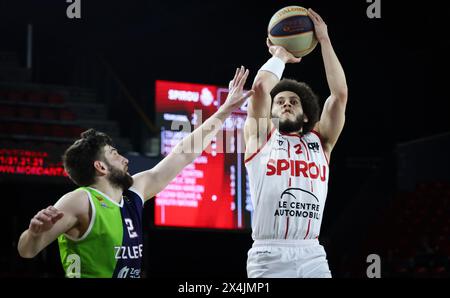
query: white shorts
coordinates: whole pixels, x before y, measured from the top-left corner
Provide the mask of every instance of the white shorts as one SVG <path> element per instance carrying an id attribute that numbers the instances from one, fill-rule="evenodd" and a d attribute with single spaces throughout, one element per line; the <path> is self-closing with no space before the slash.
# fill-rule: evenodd
<path id="1" fill-rule="evenodd" d="M 323 247 L 316 238 L 309 240 L 255 240 L 252 247 L 248 252 L 247 267 L 247 274 L 249 278 L 331 278 L 331 274 L 326 257 L 326 253 Z"/>

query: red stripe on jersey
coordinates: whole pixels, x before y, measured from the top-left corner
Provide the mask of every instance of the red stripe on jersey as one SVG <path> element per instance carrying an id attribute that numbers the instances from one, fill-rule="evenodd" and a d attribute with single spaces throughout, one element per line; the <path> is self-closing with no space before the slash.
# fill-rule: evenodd
<path id="1" fill-rule="evenodd" d="M 290 163 L 290 144 L 289 140 L 287 140 L 288 146 L 288 157 Z M 289 188 L 291 185 L 291 177 L 289 177 Z M 291 168 L 291 172 L 292 174 L 292 170 Z"/>
<path id="2" fill-rule="evenodd" d="M 257 151 L 244 161 L 244 163 L 246 163 L 253 159 L 264 147 L 268 142 L 270 139 L 272 135 L 275 130 L 275 127 L 274 127 L 269 134 L 267 140 L 265 142 Z"/>
<path id="3" fill-rule="evenodd" d="M 287 239 L 288 232 L 289 226 L 289 217 L 287 217 L 286 224 L 286 230 L 284 238 Z M 288 146 L 288 158 L 290 162 L 290 144 L 289 140 L 287 140 Z M 289 177 L 289 188 L 291 185 L 291 177 Z"/>
<path id="4" fill-rule="evenodd" d="M 286 226 L 286 228 L 285 237 L 283 238 L 287 239 L 289 224 L 289 217 L 287 217 Z"/>
<path id="5" fill-rule="evenodd" d="M 304 238 L 305 239 L 306 239 L 309 233 L 310 229 L 311 218 L 310 220 L 309 218 L 308 225 L 308 226 L 306 234 Z"/>
<path id="6" fill-rule="evenodd" d="M 308 147 L 306 145 L 301 138 L 300 141 L 303 145 L 307 154 L 307 160 L 309 161 L 310 160 Z"/>
<path id="7" fill-rule="evenodd" d="M 287 140 L 288 146 L 288 157 L 290 160 L 290 144 L 289 140 Z"/>

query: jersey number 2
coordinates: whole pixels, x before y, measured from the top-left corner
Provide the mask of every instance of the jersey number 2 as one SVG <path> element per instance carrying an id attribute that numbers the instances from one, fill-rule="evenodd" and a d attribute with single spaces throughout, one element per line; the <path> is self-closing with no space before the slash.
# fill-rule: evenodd
<path id="1" fill-rule="evenodd" d="M 81 265 L 80 256 L 76 254 L 71 254 L 67 256 L 67 262 L 71 263 L 70 264 L 68 267 L 66 271 L 66 277 L 71 278 L 79 278 L 81 277 L 80 270 Z"/>
<path id="2" fill-rule="evenodd" d="M 127 218 L 124 219 L 126 220 L 124 220 L 127 227 L 128 233 L 130 238 L 134 238 L 138 236 L 138 234 L 134 231 L 134 227 L 131 219 Z"/>

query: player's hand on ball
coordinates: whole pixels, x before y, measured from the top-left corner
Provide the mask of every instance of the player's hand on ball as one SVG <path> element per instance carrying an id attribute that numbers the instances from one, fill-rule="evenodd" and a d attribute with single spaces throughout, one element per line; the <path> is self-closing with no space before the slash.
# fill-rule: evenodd
<path id="1" fill-rule="evenodd" d="M 242 66 L 239 68 L 237 68 L 234 77 L 229 84 L 229 92 L 227 98 L 225 102 L 221 107 L 225 109 L 229 108 L 232 111 L 242 106 L 246 100 L 246 99 L 250 97 L 254 94 L 254 90 L 249 91 L 244 94 L 243 89 L 247 79 L 249 72 L 250 71 Z"/>
<path id="2" fill-rule="evenodd" d="M 318 14 L 310 8 L 309 10 L 308 8 L 308 15 L 313 22 L 314 24 L 315 33 L 316 37 L 319 42 L 320 43 L 325 40 L 329 40 L 329 37 L 326 24 L 322 19 L 319 14 Z"/>
<path id="3" fill-rule="evenodd" d="M 267 38 L 266 41 L 269 51 L 272 55 L 272 56 L 280 58 L 284 63 L 299 63 L 301 60 L 301 58 L 298 58 L 281 46 L 275 45 L 271 42 L 269 38 Z"/>
<path id="4" fill-rule="evenodd" d="M 43 232 L 50 230 L 55 223 L 63 217 L 63 213 L 52 206 L 50 206 L 38 212 L 30 221 L 29 230 L 32 234 L 37 235 Z"/>

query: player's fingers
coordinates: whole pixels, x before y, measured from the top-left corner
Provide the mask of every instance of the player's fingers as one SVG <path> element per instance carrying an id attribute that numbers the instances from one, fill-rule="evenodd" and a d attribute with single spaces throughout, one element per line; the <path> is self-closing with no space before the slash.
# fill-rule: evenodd
<path id="1" fill-rule="evenodd" d="M 309 14 L 308 14 L 311 19 L 314 21 L 312 22 L 318 22 L 319 20 L 317 14 L 311 9 L 308 10 Z"/>
<path id="2" fill-rule="evenodd" d="M 45 210 L 42 211 L 43 213 L 44 214 L 50 218 L 50 219 L 54 217 L 56 214 L 56 212 L 45 209 Z"/>
<path id="3" fill-rule="evenodd" d="M 47 206 L 47 210 L 49 210 L 53 211 L 58 212 L 58 209 L 53 206 L 49 206 L 48 208 Z"/>
<path id="4" fill-rule="evenodd" d="M 35 218 L 32 218 L 30 222 L 29 228 L 33 231 L 36 231 L 40 229 L 40 228 L 43 224 L 43 222 Z"/>
<path id="5" fill-rule="evenodd" d="M 30 224 L 35 225 L 42 225 L 43 223 L 43 222 L 36 218 L 32 218 L 30 222 Z"/>
<path id="6" fill-rule="evenodd" d="M 232 89 L 232 88 L 234 84 L 234 80 L 235 82 L 236 76 L 233 80 L 229 81 L 228 88 L 228 89 Z"/>
<path id="7" fill-rule="evenodd" d="M 240 78 L 240 79 L 237 86 L 239 89 L 243 88 L 244 85 L 248 76 L 249 72 L 248 68 L 247 70 L 245 70 L 245 71 Z M 246 68 L 242 68 L 244 69 Z"/>
<path id="8" fill-rule="evenodd" d="M 240 88 L 243 88 L 246 82 L 249 75 L 249 69 L 246 69 L 240 84 Z"/>
<path id="9" fill-rule="evenodd" d="M 321 17 L 318 13 L 311 9 L 310 9 L 315 19 L 319 22 L 323 22 L 322 18 Z"/>
<path id="10" fill-rule="evenodd" d="M 51 217 L 50 217 L 46 215 L 42 212 L 42 211 L 38 213 L 34 218 L 39 220 L 43 222 L 49 222 L 51 221 Z"/>
<path id="11" fill-rule="evenodd" d="M 240 83 L 240 79 L 241 80 L 244 73 L 244 69 L 242 65 L 239 70 L 238 76 L 236 80 L 235 79 L 233 87 L 238 87 Z"/>
<path id="12" fill-rule="evenodd" d="M 55 210 L 50 208 L 45 209 L 43 210 L 44 214 L 49 215 L 47 216 L 52 216 L 56 215 L 57 211 L 55 208 Z"/>
<path id="13" fill-rule="evenodd" d="M 316 17 L 317 18 L 319 22 L 324 22 L 321 16 L 317 13 L 315 13 Z"/>
<path id="14" fill-rule="evenodd" d="M 235 74 L 233 78 L 229 83 L 228 88 L 230 90 L 232 89 L 236 80 L 238 76 L 239 69 L 237 68 L 235 72 Z"/>
<path id="15" fill-rule="evenodd" d="M 245 84 L 246 77 L 246 73 L 247 71 L 243 73 L 242 73 L 240 77 L 238 82 L 237 83 L 236 88 L 240 90 L 241 89 L 242 89 L 243 84 Z"/>
<path id="16" fill-rule="evenodd" d="M 64 215 L 64 213 L 62 212 L 58 212 L 60 213 L 56 213 L 58 214 L 52 218 L 52 222 L 54 223 L 61 219 Z"/>
<path id="17" fill-rule="evenodd" d="M 273 55 L 274 55 L 276 51 L 279 46 L 277 46 L 272 43 L 271 44 L 269 48 L 269 52 Z"/>
<path id="18" fill-rule="evenodd" d="M 235 82 L 237 78 L 239 72 L 239 68 L 236 68 L 235 74 L 233 80 L 230 82 Z"/>
<path id="19" fill-rule="evenodd" d="M 237 70 L 237 72 L 235 78 L 233 80 L 233 86 L 235 86 L 239 80 L 239 79 L 241 75 L 241 68 L 240 66 Z"/>
<path id="20" fill-rule="evenodd" d="M 46 213 L 46 215 L 51 217 L 51 218 L 55 216 L 56 216 L 56 215 L 58 211 L 57 209 L 52 206 L 47 207 L 46 209 L 42 210 L 45 215 Z"/>

